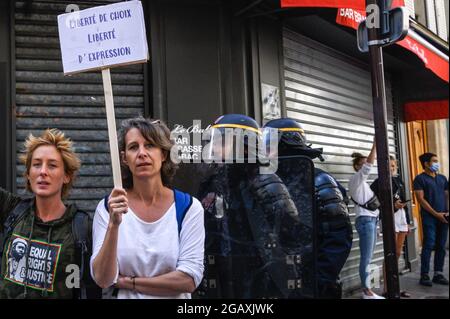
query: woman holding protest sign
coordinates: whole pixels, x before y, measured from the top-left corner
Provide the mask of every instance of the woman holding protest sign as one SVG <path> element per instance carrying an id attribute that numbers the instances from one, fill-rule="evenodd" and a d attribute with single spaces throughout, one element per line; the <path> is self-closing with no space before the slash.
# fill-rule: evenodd
<path id="1" fill-rule="evenodd" d="M 152 121 L 139 117 L 123 121 L 118 139 L 122 168 L 122 178 L 124 189 L 115 189 L 104 199 L 98 205 L 94 219 L 93 232 L 93 254 L 91 260 L 91 273 L 98 284 L 105 288 L 114 285 L 119 289 L 118 298 L 188 298 L 200 283 L 203 275 L 204 243 L 205 234 L 203 218 L 203 208 L 198 200 L 185 193 L 169 188 L 169 183 L 175 172 L 177 166 L 170 160 L 170 153 L 173 143 L 170 138 L 170 132 L 166 125 L 160 121 Z"/>
<path id="2" fill-rule="evenodd" d="M 71 141 L 65 137 L 63 133 L 55 129 L 47 129 L 39 138 L 30 134 L 25 143 L 25 152 L 21 157 L 25 169 L 24 174 L 27 190 L 35 195 L 29 199 L 23 199 L 0 188 L 0 220 L 1 256 L 0 299 L 33 298 L 87 298 L 86 291 L 95 292 L 86 288 L 90 287 L 89 272 L 79 273 L 86 261 L 90 260 L 86 250 L 82 250 L 80 244 L 89 247 L 91 225 L 87 214 L 77 209 L 75 205 L 66 205 L 63 200 L 68 194 L 81 163 L 73 150 Z M 73 278 L 80 278 L 80 274 L 82 279 L 80 290 L 80 282 L 74 282 Z M 90 297 L 100 297 L 101 290 L 97 289 L 98 294 Z M 78 235 L 82 233 L 87 235 L 84 238 Z"/>

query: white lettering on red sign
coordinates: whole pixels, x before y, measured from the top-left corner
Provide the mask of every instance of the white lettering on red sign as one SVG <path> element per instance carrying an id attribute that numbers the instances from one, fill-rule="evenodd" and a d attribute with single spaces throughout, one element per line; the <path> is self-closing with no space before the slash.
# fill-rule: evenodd
<path id="1" fill-rule="evenodd" d="M 341 8 L 340 11 L 340 16 L 350 19 L 358 23 L 359 23 L 365 20 L 366 19 L 365 15 L 356 10 L 355 10 L 348 8 Z"/>
<path id="2" fill-rule="evenodd" d="M 428 60 L 425 55 L 425 51 L 416 44 L 418 43 L 414 43 L 410 41 L 411 40 L 407 38 L 405 39 L 410 49 L 417 55 L 422 59 L 425 64 L 428 64 Z"/>

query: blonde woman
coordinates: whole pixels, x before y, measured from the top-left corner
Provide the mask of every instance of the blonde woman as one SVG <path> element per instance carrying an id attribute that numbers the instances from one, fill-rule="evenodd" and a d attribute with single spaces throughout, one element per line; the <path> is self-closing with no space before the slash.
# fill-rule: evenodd
<path id="1" fill-rule="evenodd" d="M 390 168 L 392 179 L 392 186 L 394 209 L 394 220 L 395 232 L 396 248 L 397 262 L 401 255 L 406 238 L 409 232 L 409 227 L 410 221 L 409 217 L 406 197 L 404 183 L 398 174 L 398 169 L 397 160 L 392 156 L 390 156 Z M 377 179 L 372 183 L 371 188 L 378 197 L 380 187 L 378 179 Z M 404 290 L 400 292 L 401 297 L 408 298 L 412 295 Z M 386 292 L 386 280 L 385 282 L 385 290 Z M 383 296 L 388 295 L 384 292 Z"/>
<path id="2" fill-rule="evenodd" d="M 72 147 L 72 142 L 60 131 L 56 129 L 47 129 L 43 134 L 37 137 L 30 135 L 25 142 L 25 152 L 21 158 L 25 168 L 24 176 L 26 181 L 26 189 L 34 195 L 29 199 L 24 199 L 5 190 L 0 188 L 0 230 L 6 237 L 1 246 L 2 254 L 0 285 L 0 298 L 71 298 L 85 296 L 85 284 L 82 291 L 75 289 L 80 283 L 75 283 L 71 286 L 65 283 L 72 280 L 68 276 L 74 276 L 73 271 L 67 272 L 69 266 L 79 269 L 83 268 L 82 261 L 77 256 L 78 249 L 74 240 L 73 223 L 75 216 L 79 216 L 88 222 L 87 214 L 79 211 L 74 204 L 68 205 L 63 201 L 68 195 L 73 183 L 76 174 L 80 167 L 80 162 Z"/>

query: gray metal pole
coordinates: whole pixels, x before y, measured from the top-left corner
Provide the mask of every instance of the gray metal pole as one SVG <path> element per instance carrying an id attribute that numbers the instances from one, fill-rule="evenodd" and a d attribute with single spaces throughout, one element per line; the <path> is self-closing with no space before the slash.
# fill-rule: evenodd
<path id="1" fill-rule="evenodd" d="M 393 299 L 400 299 L 399 286 L 398 267 L 396 255 L 396 250 L 394 226 L 394 209 L 392 191 L 392 183 L 389 164 L 389 154 L 387 128 L 387 114 L 385 84 L 382 47 L 378 45 L 371 45 L 369 48 L 371 71 L 372 84 L 373 106 L 378 167 L 379 193 L 379 199 L 381 203 L 380 212 L 382 219 L 382 224 L 385 262 L 385 278 L 387 289 L 388 298 Z M 369 42 L 380 39 L 380 29 L 374 28 L 368 28 Z M 380 8 L 386 8 L 384 0 L 366 0 L 366 6 L 376 4 Z M 383 23 L 383 19 L 380 16 L 380 22 Z"/>

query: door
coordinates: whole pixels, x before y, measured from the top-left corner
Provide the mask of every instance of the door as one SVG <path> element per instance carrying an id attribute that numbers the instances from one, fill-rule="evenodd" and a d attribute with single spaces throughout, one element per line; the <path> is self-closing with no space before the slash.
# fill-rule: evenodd
<path id="1" fill-rule="evenodd" d="M 418 228 L 419 244 L 421 244 L 423 236 L 421 227 L 422 223 L 420 213 L 420 206 L 418 203 L 416 198 L 412 195 L 413 189 L 412 184 L 415 177 L 420 174 L 423 170 L 421 164 L 419 160 L 419 156 L 427 151 L 428 147 L 427 142 L 427 136 L 426 121 L 414 121 L 407 123 L 408 144 L 410 157 L 409 156 L 409 161 L 410 185 L 411 192 L 412 206 L 413 217 L 416 219 L 416 223 Z"/>

